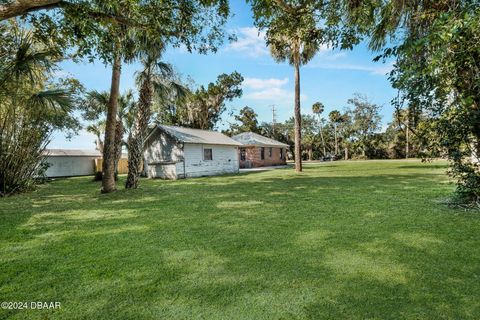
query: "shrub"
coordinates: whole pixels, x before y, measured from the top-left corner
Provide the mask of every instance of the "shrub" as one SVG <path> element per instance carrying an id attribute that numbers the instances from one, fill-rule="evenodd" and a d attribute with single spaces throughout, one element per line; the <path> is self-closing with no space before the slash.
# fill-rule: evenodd
<path id="1" fill-rule="evenodd" d="M 49 81 L 55 68 L 55 64 L 61 56 L 58 50 L 53 46 L 42 43 L 35 39 L 33 32 L 21 28 L 14 22 L 7 24 L 0 25 L 0 61 L 0 126 L 0 196 L 3 196 L 30 189 L 42 179 L 47 168 L 44 161 L 45 151 L 51 132 L 55 129 L 63 130 L 78 129 L 78 123 L 72 115 L 74 108 L 73 87 L 80 88 L 79 83 L 72 79 L 64 79 L 62 83 L 54 83 Z"/>

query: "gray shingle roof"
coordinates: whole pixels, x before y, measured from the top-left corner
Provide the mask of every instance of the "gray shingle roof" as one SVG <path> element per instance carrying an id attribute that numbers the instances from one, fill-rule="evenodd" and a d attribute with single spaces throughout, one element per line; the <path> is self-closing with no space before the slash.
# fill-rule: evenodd
<path id="1" fill-rule="evenodd" d="M 102 154 L 97 150 L 91 150 L 69 149 L 46 149 L 43 153 L 47 156 L 76 156 L 97 157 L 102 157 Z"/>
<path id="2" fill-rule="evenodd" d="M 158 128 L 173 137 L 177 140 L 185 143 L 200 144 L 213 144 L 224 145 L 241 146 L 242 144 L 223 134 L 219 132 L 181 127 L 173 126 L 159 125 Z"/>
<path id="3" fill-rule="evenodd" d="M 269 138 L 263 136 L 256 133 L 250 132 L 245 132 L 231 137 L 233 139 L 241 143 L 246 146 L 257 146 L 278 147 L 289 147 L 289 145 Z"/>

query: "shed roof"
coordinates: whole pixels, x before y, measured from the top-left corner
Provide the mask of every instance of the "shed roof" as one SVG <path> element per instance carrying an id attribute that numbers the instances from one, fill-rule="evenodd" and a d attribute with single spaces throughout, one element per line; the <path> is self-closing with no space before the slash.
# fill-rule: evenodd
<path id="1" fill-rule="evenodd" d="M 223 134 L 219 132 L 215 131 L 204 130 L 181 127 L 174 126 L 158 125 L 157 128 L 165 132 L 180 142 L 196 144 L 213 144 L 224 145 L 241 146 L 242 144 Z"/>
<path id="2" fill-rule="evenodd" d="M 289 147 L 289 145 L 269 138 L 263 136 L 253 132 L 245 132 L 234 136 L 231 138 L 241 143 L 246 146 L 257 146 L 278 147 Z"/>
<path id="3" fill-rule="evenodd" d="M 47 156 L 75 156 L 96 157 L 102 157 L 102 154 L 97 150 L 92 150 L 70 149 L 46 149 L 43 153 Z"/>

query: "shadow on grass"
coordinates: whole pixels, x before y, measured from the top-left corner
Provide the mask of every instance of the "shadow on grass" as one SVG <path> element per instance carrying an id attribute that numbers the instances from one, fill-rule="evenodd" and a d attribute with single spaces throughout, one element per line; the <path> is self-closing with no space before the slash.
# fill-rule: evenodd
<path id="1" fill-rule="evenodd" d="M 447 164 L 437 164 L 425 163 L 421 163 L 423 164 L 411 165 L 402 165 L 397 167 L 397 168 L 402 169 L 421 169 L 436 170 L 443 169 L 447 170 L 448 166 Z"/>

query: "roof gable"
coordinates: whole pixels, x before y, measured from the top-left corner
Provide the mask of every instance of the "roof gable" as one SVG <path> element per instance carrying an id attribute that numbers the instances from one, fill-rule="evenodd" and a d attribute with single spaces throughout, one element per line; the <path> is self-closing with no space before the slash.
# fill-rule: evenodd
<path id="1" fill-rule="evenodd" d="M 278 147 L 289 147 L 289 145 L 269 138 L 263 136 L 253 132 L 245 132 L 231 137 L 233 139 L 241 143 L 246 146 L 257 146 Z"/>
<path id="2" fill-rule="evenodd" d="M 224 145 L 241 146 L 242 144 L 223 134 L 219 132 L 181 127 L 174 126 L 158 125 L 157 128 L 162 131 L 166 133 L 174 138 L 178 141 L 185 143 L 200 144 L 213 144 Z"/>

